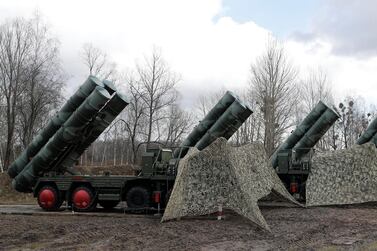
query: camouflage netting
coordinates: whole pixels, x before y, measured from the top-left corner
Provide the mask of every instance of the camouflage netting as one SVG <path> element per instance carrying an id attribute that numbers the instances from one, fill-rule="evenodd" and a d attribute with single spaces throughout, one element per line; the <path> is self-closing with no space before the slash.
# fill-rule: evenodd
<path id="1" fill-rule="evenodd" d="M 259 144 L 250 144 L 240 147 L 231 147 L 224 138 L 220 138 L 202 151 L 195 149 L 190 149 L 189 153 L 180 161 L 178 174 L 175 183 L 170 199 L 162 219 L 162 221 L 188 216 L 193 216 L 210 214 L 218 211 L 218 206 L 221 205 L 225 208 L 233 210 L 239 214 L 244 216 L 259 226 L 267 230 L 270 230 L 257 205 L 258 200 L 273 192 L 279 195 L 287 200 L 298 204 L 290 194 L 289 194 L 271 166 L 267 164 L 267 158 L 263 146 Z"/>
<path id="2" fill-rule="evenodd" d="M 308 206 L 361 203 L 373 201 L 377 201 L 377 150 L 374 144 L 368 143 L 363 145 L 356 145 L 348 149 L 341 150 L 317 154 L 313 157 L 312 166 L 312 172 L 307 180 L 306 193 L 306 202 Z"/>

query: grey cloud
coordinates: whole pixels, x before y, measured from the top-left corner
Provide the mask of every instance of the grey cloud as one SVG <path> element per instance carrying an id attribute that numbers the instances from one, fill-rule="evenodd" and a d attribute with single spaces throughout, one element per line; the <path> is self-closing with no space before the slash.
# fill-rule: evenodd
<path id="1" fill-rule="evenodd" d="M 235 91 L 227 88 L 218 81 L 209 79 L 197 80 L 183 79 L 177 87 L 178 90 L 182 96 L 180 100 L 180 103 L 183 108 L 188 110 L 193 109 L 198 105 L 198 98 L 202 95 L 208 95 L 209 97 L 219 91 L 224 90 L 228 90 Z"/>
<path id="2" fill-rule="evenodd" d="M 299 42 L 310 42 L 314 40 L 317 37 L 316 34 L 307 32 L 303 32 L 297 31 L 290 35 L 290 38 L 295 40 Z"/>
<path id="3" fill-rule="evenodd" d="M 322 1 L 322 6 L 314 19 L 312 24 L 313 26 L 311 32 L 305 33 L 296 32 L 292 36 L 293 39 L 304 42 L 308 42 L 313 40 L 318 37 L 329 41 L 333 46 L 333 53 L 338 55 L 364 57 L 371 57 L 377 55 L 377 1 L 371 0 L 357 1 L 359 0 L 329 0 L 325 1 Z"/>

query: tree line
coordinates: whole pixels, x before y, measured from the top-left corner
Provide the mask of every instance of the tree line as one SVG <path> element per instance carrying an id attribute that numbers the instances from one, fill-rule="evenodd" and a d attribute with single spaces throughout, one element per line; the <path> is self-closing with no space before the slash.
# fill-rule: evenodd
<path id="1" fill-rule="evenodd" d="M 62 91 L 63 85 L 66 79 L 61 64 L 59 56 L 59 43 L 57 39 L 50 34 L 48 27 L 44 24 L 42 18 L 36 14 L 33 18 L 29 19 L 18 18 L 6 21 L 0 25 L 0 118 L 0 152 L 2 168 L 6 168 L 14 158 L 16 151 L 25 148 L 36 134 L 39 129 L 44 125 L 52 114 L 62 104 Z"/>
<path id="2" fill-rule="evenodd" d="M 102 135 L 81 157 L 80 165 L 114 165 L 139 164 L 141 155 L 145 148 L 152 145 L 170 147 L 177 146 L 197 123 L 209 111 L 225 92 L 225 90 L 199 96 L 195 108 L 188 110 L 182 108 L 179 102 L 181 95 L 178 90 L 178 86 L 182 81 L 179 73 L 172 71 L 159 49 L 154 49 L 131 69 L 122 72 L 117 65 L 104 51 L 90 43 L 83 45 L 78 59 L 86 66 L 88 75 L 94 75 L 101 79 L 109 79 L 128 96 L 130 104 Z M 271 155 L 276 148 L 321 99 L 336 110 L 342 116 L 321 140 L 316 147 L 322 150 L 333 150 L 351 147 L 375 114 L 375 107 L 367 107 L 363 98 L 348 96 L 343 98 L 341 102 L 335 100 L 330 80 L 324 70 L 312 70 L 304 76 L 291 61 L 282 44 L 273 38 L 267 42 L 265 50 L 250 66 L 250 74 L 247 86 L 241 90 L 236 90 L 241 99 L 247 102 L 254 112 L 230 140 L 233 145 L 241 145 L 251 142 L 260 142 L 264 144 L 267 154 Z M 60 46 L 58 39 L 53 35 L 39 14 L 30 19 L 16 18 L 0 24 L 0 160 L 1 171 L 6 170 L 8 166 L 27 145 L 64 102 L 63 91 L 68 78 L 63 69 L 59 52 Z"/>

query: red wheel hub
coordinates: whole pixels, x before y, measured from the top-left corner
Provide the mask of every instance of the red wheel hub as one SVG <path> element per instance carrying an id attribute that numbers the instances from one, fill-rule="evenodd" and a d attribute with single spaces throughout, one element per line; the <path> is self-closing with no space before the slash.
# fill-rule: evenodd
<path id="1" fill-rule="evenodd" d="M 91 195 L 87 190 L 81 189 L 75 192 L 73 196 L 73 202 L 75 206 L 76 207 L 82 209 L 88 208 L 90 205 L 92 200 Z"/>
<path id="2" fill-rule="evenodd" d="M 55 192 L 50 189 L 45 189 L 41 191 L 39 195 L 39 200 L 41 207 L 46 209 L 50 209 L 54 207 L 56 200 Z"/>

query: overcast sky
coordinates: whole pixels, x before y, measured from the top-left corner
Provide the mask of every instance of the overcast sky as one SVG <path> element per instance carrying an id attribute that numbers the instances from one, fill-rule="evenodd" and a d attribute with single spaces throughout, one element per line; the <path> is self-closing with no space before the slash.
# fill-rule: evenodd
<path id="1" fill-rule="evenodd" d="M 284 42 L 292 61 L 304 75 L 309 69 L 321 68 L 327 72 L 332 83 L 332 88 L 339 97 L 351 94 L 363 96 L 370 103 L 377 104 L 377 1 L 371 0 L 225 0 L 137 0 L 131 1 L 117 0 L 66 0 L 62 1 L 42 0 L 0 0 L 0 21 L 17 16 L 30 17 L 36 9 L 42 14 L 61 43 L 61 55 L 65 71 L 70 75 L 67 90 L 68 95 L 83 82 L 87 75 L 79 54 L 83 44 L 89 42 L 105 51 L 122 69 L 130 68 L 138 60 L 149 54 L 154 46 L 161 48 L 162 54 L 173 70 L 181 74 L 182 80 L 178 86 L 183 97 L 182 102 L 187 107 L 191 106 L 199 94 L 221 89 L 237 90 L 247 85 L 250 65 L 263 51 L 268 37 L 273 36 Z"/>

